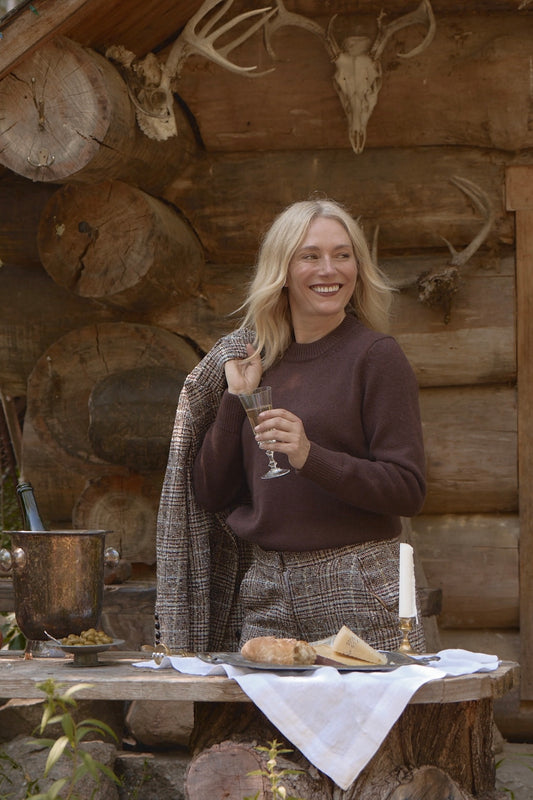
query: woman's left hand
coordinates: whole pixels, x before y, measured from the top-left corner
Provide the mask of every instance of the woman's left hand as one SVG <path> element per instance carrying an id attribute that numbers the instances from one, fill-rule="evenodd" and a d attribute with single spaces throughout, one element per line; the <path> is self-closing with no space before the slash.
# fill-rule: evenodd
<path id="1" fill-rule="evenodd" d="M 262 449 L 286 454 L 292 467 L 300 470 L 304 465 L 310 451 L 310 442 L 307 437 L 302 421 L 294 414 L 284 409 L 271 409 L 260 414 L 259 418 L 260 422 L 255 429 L 256 440 Z"/>

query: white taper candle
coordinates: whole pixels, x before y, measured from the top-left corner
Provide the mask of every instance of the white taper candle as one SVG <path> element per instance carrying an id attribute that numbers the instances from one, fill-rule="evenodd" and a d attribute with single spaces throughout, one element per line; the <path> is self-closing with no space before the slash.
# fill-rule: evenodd
<path id="1" fill-rule="evenodd" d="M 400 543 L 399 589 L 399 618 L 417 617 L 415 579 L 413 549 L 412 546 L 406 543 Z"/>

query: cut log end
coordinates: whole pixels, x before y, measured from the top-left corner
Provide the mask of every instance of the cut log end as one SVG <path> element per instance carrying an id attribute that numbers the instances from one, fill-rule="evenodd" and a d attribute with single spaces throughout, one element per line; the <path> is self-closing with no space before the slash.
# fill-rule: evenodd
<path id="1" fill-rule="evenodd" d="M 193 231 L 171 207 L 136 188 L 119 181 L 106 181 L 92 185 L 67 185 L 58 190 L 50 199 L 42 213 L 38 235 L 39 254 L 45 269 L 58 285 L 82 297 L 93 298 L 110 305 L 142 311 L 171 307 L 197 294 L 204 265 L 203 251 Z"/>

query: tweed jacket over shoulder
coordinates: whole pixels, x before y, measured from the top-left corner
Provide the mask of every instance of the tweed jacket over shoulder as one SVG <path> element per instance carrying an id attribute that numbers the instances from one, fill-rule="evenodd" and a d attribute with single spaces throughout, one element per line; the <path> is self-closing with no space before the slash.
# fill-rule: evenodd
<path id="1" fill-rule="evenodd" d="M 248 544 L 236 537 L 226 524 L 226 513 L 212 514 L 199 507 L 195 499 L 192 481 L 192 465 L 206 431 L 214 419 L 226 384 L 224 365 L 227 360 L 246 357 L 246 344 L 254 339 L 251 331 L 239 330 L 219 340 L 187 377 L 180 393 L 160 502 L 157 525 L 157 588 L 156 611 L 159 623 L 159 639 L 173 650 L 200 651 L 237 649 L 240 620 L 237 599 L 239 582 L 249 561 Z"/>

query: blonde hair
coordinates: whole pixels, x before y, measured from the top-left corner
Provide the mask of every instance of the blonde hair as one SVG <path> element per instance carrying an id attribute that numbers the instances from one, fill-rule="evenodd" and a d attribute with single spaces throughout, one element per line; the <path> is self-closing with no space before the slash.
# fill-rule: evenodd
<path id="1" fill-rule="evenodd" d="M 284 288 L 291 259 L 306 233 L 311 222 L 318 217 L 332 218 L 341 223 L 347 231 L 353 246 L 358 269 L 356 284 L 351 303 L 357 317 L 370 328 L 383 331 L 387 329 L 393 290 L 384 274 L 373 262 L 369 248 L 361 228 L 349 213 L 337 202 L 326 199 L 314 199 L 294 203 L 286 208 L 274 221 L 262 240 L 253 276 L 246 299 L 241 307 L 245 314 L 241 327 L 251 328 L 255 334 L 254 347 L 262 353 L 264 370 L 268 368 L 281 357 L 292 341 L 293 335 L 291 317 L 287 293 Z"/>

